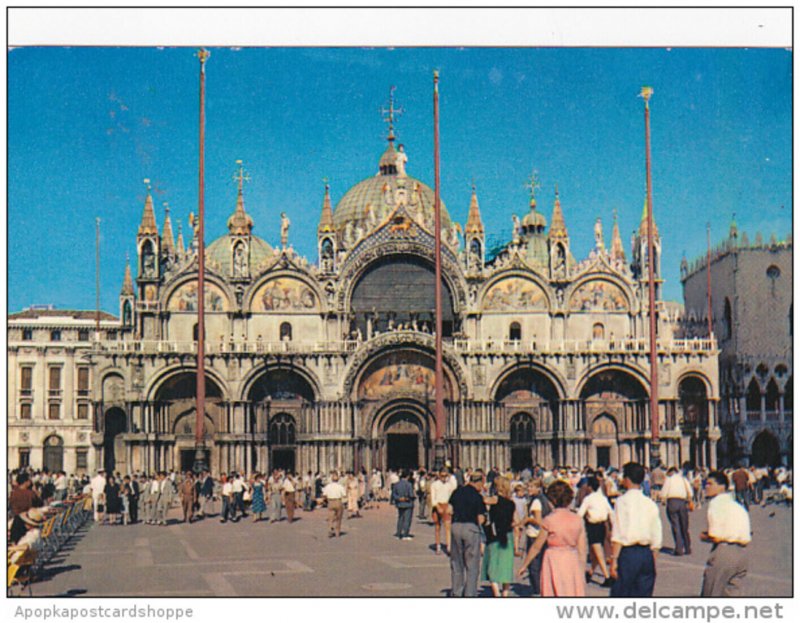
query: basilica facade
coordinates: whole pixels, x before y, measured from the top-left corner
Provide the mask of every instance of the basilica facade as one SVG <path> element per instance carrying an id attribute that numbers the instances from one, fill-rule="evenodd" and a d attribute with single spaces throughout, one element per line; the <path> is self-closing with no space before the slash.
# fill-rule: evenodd
<path id="1" fill-rule="evenodd" d="M 206 247 L 205 333 L 206 407 L 203 430 L 213 472 L 240 470 L 431 467 L 434 459 L 434 191 L 408 173 L 413 164 L 391 133 L 385 151 L 376 150 L 377 170 L 334 203 L 326 186 L 317 227 L 318 257 L 302 258 L 291 246 L 289 214 L 269 242 L 253 234 L 254 222 L 246 210 L 241 175 L 225 233 Z M 458 466 L 619 465 L 631 460 L 649 463 L 650 437 L 646 233 L 646 209 L 627 256 L 615 221 L 608 246 L 600 223 L 595 223 L 595 246 L 586 259 L 576 260 L 557 190 L 545 217 L 533 188 L 523 219 L 515 217 L 512 238 L 489 254 L 477 193 L 474 188 L 465 225 L 453 221 L 442 203 L 443 347 L 447 457 Z M 87 344 L 84 361 L 91 367 L 92 421 L 88 422 L 93 464 L 124 472 L 190 468 L 194 457 L 198 262 L 196 233 L 176 238 L 168 212 L 160 228 L 148 193 L 137 237 L 136 279 L 128 265 L 121 293 L 118 335 Z M 717 347 L 712 339 L 681 339 L 676 310 L 658 292 L 659 432 L 663 462 L 716 465 L 718 384 Z M 657 286 L 660 291 L 660 238 L 655 230 Z"/>

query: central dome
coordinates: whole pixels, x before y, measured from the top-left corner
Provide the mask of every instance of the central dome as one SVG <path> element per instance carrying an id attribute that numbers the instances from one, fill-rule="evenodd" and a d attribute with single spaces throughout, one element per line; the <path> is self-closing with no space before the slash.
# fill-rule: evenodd
<path id="1" fill-rule="evenodd" d="M 407 158 L 402 145 L 396 150 L 392 140 L 379 160 L 379 172 L 374 176 L 366 179 L 351 188 L 338 203 L 333 214 L 334 228 L 341 236 L 348 226 L 368 229 L 371 217 L 381 222 L 401 203 L 405 203 L 406 211 L 417 220 L 424 223 L 428 229 L 433 230 L 435 193 L 430 187 L 405 173 L 405 165 Z M 443 200 L 441 206 L 442 228 L 448 230 L 451 226 L 451 221 Z"/>

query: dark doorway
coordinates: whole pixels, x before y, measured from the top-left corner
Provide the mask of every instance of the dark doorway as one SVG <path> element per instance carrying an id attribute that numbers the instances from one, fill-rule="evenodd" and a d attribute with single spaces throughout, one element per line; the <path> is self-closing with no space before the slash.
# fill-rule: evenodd
<path id="1" fill-rule="evenodd" d="M 530 468 L 533 466 L 532 451 L 530 447 L 513 447 L 511 450 L 511 465 L 512 471 L 521 471 L 526 468 Z"/>
<path id="2" fill-rule="evenodd" d="M 272 469 L 280 469 L 294 472 L 295 468 L 295 449 L 272 449 Z"/>
<path id="3" fill-rule="evenodd" d="M 45 439 L 43 463 L 43 467 L 52 473 L 63 469 L 63 440 L 55 434 Z"/>
<path id="4" fill-rule="evenodd" d="M 757 466 L 781 466 L 780 449 L 779 443 L 775 436 L 766 431 L 762 431 L 755 439 L 753 443 L 752 448 L 750 464 Z"/>
<path id="5" fill-rule="evenodd" d="M 193 470 L 195 453 L 195 449 L 180 449 L 180 468 L 182 472 L 191 471 Z"/>
<path id="6" fill-rule="evenodd" d="M 419 467 L 418 444 L 419 439 L 418 434 L 408 433 L 389 433 L 387 436 L 387 469 L 415 469 Z"/>
<path id="7" fill-rule="evenodd" d="M 110 408 L 105 415 L 104 446 L 104 467 L 107 474 L 114 474 L 117 470 L 117 460 L 123 460 L 121 444 L 117 443 L 117 436 L 127 431 L 127 425 L 125 412 L 119 408 Z"/>
<path id="8" fill-rule="evenodd" d="M 599 446 L 596 448 L 597 454 L 597 463 L 596 467 L 608 468 L 611 462 L 610 459 L 610 452 L 611 448 L 608 446 Z"/>

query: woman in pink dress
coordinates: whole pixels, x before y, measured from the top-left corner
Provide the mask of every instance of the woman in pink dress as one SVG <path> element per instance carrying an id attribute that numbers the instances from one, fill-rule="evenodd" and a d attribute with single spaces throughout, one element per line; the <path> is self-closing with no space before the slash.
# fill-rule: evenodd
<path id="1" fill-rule="evenodd" d="M 519 576 L 524 575 L 528 566 L 541 550 L 546 542 L 547 546 L 543 557 L 541 573 L 541 595 L 545 597 L 585 597 L 585 586 L 584 563 L 586 559 L 586 542 L 584 524 L 578 515 L 568 509 L 574 494 L 568 483 L 561 481 L 556 481 L 547 488 L 546 495 L 555 508 L 542 522 L 540 533 L 529 550 L 519 570 Z"/>

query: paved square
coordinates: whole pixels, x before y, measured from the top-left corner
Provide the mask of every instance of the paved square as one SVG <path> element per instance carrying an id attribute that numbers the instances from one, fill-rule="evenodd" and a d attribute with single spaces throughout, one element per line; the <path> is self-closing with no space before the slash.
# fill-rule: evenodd
<path id="1" fill-rule="evenodd" d="M 178 508 L 171 512 L 170 526 L 89 526 L 71 541 L 49 566 L 50 577 L 34 586 L 34 596 L 78 596 L 97 597 L 120 596 L 337 596 L 346 597 L 393 596 L 445 597 L 451 584 L 448 557 L 433 554 L 433 527 L 414 518 L 414 541 L 399 541 L 392 537 L 396 518 L 395 509 L 384 503 L 380 509 L 366 511 L 363 518 L 344 521 L 342 538 L 327 538 L 326 510 L 298 514 L 299 520 L 290 525 L 285 520 L 275 524 L 251 522 L 249 517 L 236 523 L 221 524 L 215 517 L 188 525 L 177 523 Z M 751 508 L 754 537 L 748 549 L 750 569 L 743 586 L 746 596 L 791 596 L 791 509 L 783 507 Z M 679 558 L 660 554 L 655 596 L 697 596 L 709 547 L 696 538 L 705 527 L 705 507 L 691 514 L 693 555 Z M 609 592 L 593 582 L 586 592 L 591 596 L 605 596 Z M 672 546 L 672 538 L 662 509 L 665 547 Z M 513 594 L 529 595 L 527 581 L 513 585 Z"/>

